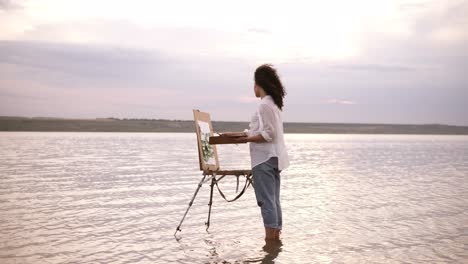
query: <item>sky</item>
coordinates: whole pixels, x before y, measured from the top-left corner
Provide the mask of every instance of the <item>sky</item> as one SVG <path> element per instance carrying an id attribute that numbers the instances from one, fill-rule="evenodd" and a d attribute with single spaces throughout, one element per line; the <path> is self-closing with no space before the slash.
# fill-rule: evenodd
<path id="1" fill-rule="evenodd" d="M 87 118 L 144 118 L 193 120 L 192 108 L 211 113 L 212 120 L 249 122 L 260 99 L 255 97 L 253 74 L 258 65 L 271 62 L 277 70 L 287 93 L 284 99 L 283 122 L 299 122 L 468 125 L 468 1 L 394 0 L 310 1 L 177 1 L 136 0 L 132 1 L 104 0 L 0 0 L 0 116 Z"/>

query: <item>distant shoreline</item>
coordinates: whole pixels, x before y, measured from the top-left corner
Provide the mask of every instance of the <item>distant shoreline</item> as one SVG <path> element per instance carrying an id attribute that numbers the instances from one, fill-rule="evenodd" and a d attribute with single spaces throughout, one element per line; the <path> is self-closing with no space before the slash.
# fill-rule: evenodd
<path id="1" fill-rule="evenodd" d="M 61 132 L 156 132 L 171 132 L 175 133 L 186 132 L 195 132 L 194 121 L 190 120 L 145 119 L 129 119 L 107 118 L 85 119 L 74 119 L 60 118 L 38 117 L 31 118 L 27 117 L 12 117 L 0 116 L 0 131 Z M 424 134 L 447 135 L 468 135 L 468 126 L 458 126 L 438 124 L 379 124 L 313 123 L 284 122 L 284 133 L 332 134 Z M 212 121 L 215 132 L 242 131 L 248 127 L 248 122 Z"/>

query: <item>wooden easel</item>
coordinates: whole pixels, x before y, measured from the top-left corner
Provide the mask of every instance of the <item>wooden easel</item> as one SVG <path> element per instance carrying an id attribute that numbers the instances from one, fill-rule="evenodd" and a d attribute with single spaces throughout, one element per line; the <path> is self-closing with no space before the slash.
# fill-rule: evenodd
<path id="1" fill-rule="evenodd" d="M 252 174 L 251 170 L 221 170 L 220 168 L 216 144 L 240 144 L 233 140 L 234 137 L 240 136 L 244 133 L 230 133 L 230 136 L 214 136 L 214 133 L 209 113 L 202 112 L 194 108 L 193 112 L 194 116 L 197 139 L 198 152 L 200 169 L 202 172 L 202 178 L 198 185 L 186 211 L 176 229 L 174 235 L 181 230 L 180 228 L 199 191 L 203 184 L 211 180 L 210 191 L 208 218 L 205 223 L 207 232 L 210 226 L 210 220 L 213 197 L 214 186 L 216 186 L 221 196 L 228 202 L 232 202 L 238 199 L 245 191 L 251 183 L 251 178 Z M 217 183 L 226 176 L 236 176 L 237 180 L 236 191 L 237 195 L 232 199 L 227 199 L 220 189 Z M 245 183 L 241 192 L 238 192 L 240 176 L 245 176 Z"/>

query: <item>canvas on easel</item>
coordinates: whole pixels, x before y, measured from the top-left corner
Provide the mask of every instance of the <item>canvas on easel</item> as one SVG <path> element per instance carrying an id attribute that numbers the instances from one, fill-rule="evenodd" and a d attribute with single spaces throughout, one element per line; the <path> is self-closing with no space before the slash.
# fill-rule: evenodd
<path id="1" fill-rule="evenodd" d="M 214 133 L 211 121 L 210 114 L 197 110 L 193 110 L 197 139 L 198 151 L 200 166 L 200 170 L 207 171 L 215 171 L 219 169 L 219 163 L 216 145 L 209 144 L 209 138 L 215 135 Z"/>

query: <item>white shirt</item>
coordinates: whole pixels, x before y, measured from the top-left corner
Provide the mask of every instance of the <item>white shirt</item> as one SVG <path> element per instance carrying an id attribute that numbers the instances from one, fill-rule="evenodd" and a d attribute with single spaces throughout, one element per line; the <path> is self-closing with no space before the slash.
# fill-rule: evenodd
<path id="1" fill-rule="evenodd" d="M 251 161 L 251 166 L 252 168 L 261 163 L 266 161 L 271 157 L 278 157 L 278 170 L 285 170 L 289 165 L 289 159 L 284 140 L 283 125 L 282 112 L 274 102 L 272 97 L 270 95 L 266 95 L 261 100 L 256 112 L 252 115 L 248 130 L 243 130 L 250 136 L 261 134 L 267 142 L 255 143 L 257 142 L 249 142 Z"/>

